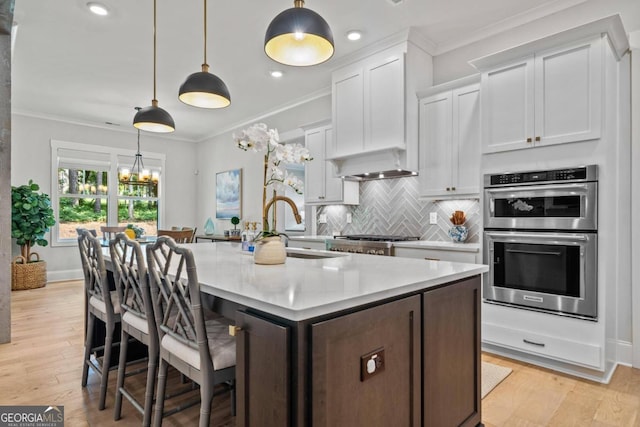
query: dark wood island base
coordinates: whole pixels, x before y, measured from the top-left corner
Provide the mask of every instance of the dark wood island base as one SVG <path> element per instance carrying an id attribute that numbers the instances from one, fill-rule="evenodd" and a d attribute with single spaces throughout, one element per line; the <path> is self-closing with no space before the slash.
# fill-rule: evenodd
<path id="1" fill-rule="evenodd" d="M 480 275 L 468 278 L 317 318 L 294 322 L 248 308 L 237 311 L 237 426 L 324 426 L 328 427 L 381 426 L 481 426 L 480 303 Z"/>

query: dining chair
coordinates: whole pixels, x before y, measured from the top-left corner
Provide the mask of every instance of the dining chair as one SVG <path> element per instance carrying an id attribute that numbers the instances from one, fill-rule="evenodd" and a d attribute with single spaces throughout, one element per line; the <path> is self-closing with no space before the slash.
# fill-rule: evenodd
<path id="1" fill-rule="evenodd" d="M 154 426 L 161 426 L 164 413 L 164 398 L 168 366 L 173 366 L 181 373 L 200 385 L 200 411 L 199 426 L 208 426 L 215 385 L 224 384 L 222 392 L 231 391 L 231 410 L 235 415 L 235 377 L 236 349 L 235 338 L 228 335 L 228 325 L 216 320 L 205 320 L 195 262 L 192 252 L 187 248 L 178 246 L 170 236 L 160 236 L 157 241 L 146 246 L 147 264 L 154 312 L 158 330 L 160 355 L 154 419 Z"/>
<path id="2" fill-rule="evenodd" d="M 191 238 L 189 242 L 187 243 L 192 243 L 194 242 L 197 229 L 197 227 L 192 227 L 194 228 L 188 227 L 182 227 L 182 230 L 191 230 L 192 232 Z"/>
<path id="3" fill-rule="evenodd" d="M 116 234 L 121 232 L 125 232 L 126 226 L 101 226 L 100 229 L 103 235 L 103 240 L 105 241 L 109 241 L 115 238 Z"/>
<path id="4" fill-rule="evenodd" d="M 157 237 L 164 236 L 168 236 L 172 238 L 177 243 L 192 243 L 194 232 L 192 229 L 180 230 L 161 230 L 159 229 L 157 233 Z"/>
<path id="5" fill-rule="evenodd" d="M 158 337 L 148 281 L 146 265 L 140 245 L 137 241 L 129 239 L 124 233 L 118 233 L 110 243 L 110 252 L 117 292 L 120 302 L 121 324 L 121 342 L 115 400 L 114 420 L 120 420 L 123 396 L 143 415 L 143 427 L 151 426 L 152 410 L 159 353 L 158 346 Z M 147 374 L 144 402 L 140 403 L 130 391 L 125 388 L 125 378 L 130 375 L 126 373 L 128 342 L 131 337 L 148 347 Z M 133 374 L 139 373 L 135 370 Z"/>
<path id="6" fill-rule="evenodd" d="M 89 366 L 101 377 L 100 386 L 99 409 L 103 410 L 105 406 L 108 376 L 110 368 L 115 325 L 121 321 L 119 300 L 116 291 L 110 291 L 100 239 L 94 236 L 90 230 L 84 229 L 78 229 L 78 243 L 84 276 L 87 318 L 85 336 L 86 334 L 81 385 L 85 387 L 87 383 Z M 94 345 L 94 326 L 96 318 L 105 323 L 105 342 L 101 345 Z M 91 358 L 91 353 L 103 350 L 102 364 L 97 357 Z"/>

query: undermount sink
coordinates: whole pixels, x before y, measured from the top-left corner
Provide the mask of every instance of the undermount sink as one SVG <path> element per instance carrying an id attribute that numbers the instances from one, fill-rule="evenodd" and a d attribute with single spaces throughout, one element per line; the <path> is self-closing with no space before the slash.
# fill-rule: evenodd
<path id="1" fill-rule="evenodd" d="M 346 254 L 342 253 L 316 250 L 296 248 L 287 248 L 286 251 L 287 253 L 287 257 L 307 259 L 321 259 L 341 257 L 346 256 Z"/>

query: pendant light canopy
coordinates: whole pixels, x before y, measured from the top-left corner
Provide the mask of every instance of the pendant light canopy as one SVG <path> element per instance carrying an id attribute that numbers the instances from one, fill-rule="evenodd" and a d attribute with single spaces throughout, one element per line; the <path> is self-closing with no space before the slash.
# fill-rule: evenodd
<path id="1" fill-rule="evenodd" d="M 213 74 L 209 73 L 209 67 L 206 56 L 207 46 L 207 0 L 204 0 L 204 60 L 202 66 L 202 71 L 191 74 L 180 87 L 179 92 L 179 100 L 187 104 L 198 107 L 211 109 L 227 107 L 231 103 L 229 91 L 226 85 L 220 78 Z"/>
<path id="2" fill-rule="evenodd" d="M 286 10 L 277 15 L 270 24 L 265 35 L 265 53 L 274 60 L 285 65 L 298 66 L 307 66 L 316 65 L 326 61 L 334 55 L 334 45 L 332 32 L 326 21 L 317 13 L 304 7 L 304 0 L 294 0 L 294 7 Z"/>
<path id="3" fill-rule="evenodd" d="M 133 126 L 141 130 L 159 133 L 166 133 L 175 131 L 175 124 L 173 119 L 169 113 L 158 106 L 158 101 L 156 97 L 156 21 L 156 0 L 153 1 L 153 39 L 154 43 L 153 48 L 153 94 L 152 105 L 139 110 L 134 117 Z"/>

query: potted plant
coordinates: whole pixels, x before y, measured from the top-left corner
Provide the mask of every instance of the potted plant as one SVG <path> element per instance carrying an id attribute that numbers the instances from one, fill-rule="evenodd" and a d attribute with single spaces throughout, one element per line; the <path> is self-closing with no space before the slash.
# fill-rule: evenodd
<path id="1" fill-rule="evenodd" d="M 21 249 L 21 255 L 14 258 L 12 265 L 12 289 L 28 289 L 46 286 L 46 263 L 40 260 L 39 254 L 32 252 L 32 247 L 37 245 L 44 246 L 49 245 L 44 234 L 56 223 L 49 196 L 38 191 L 40 187 L 30 179 L 28 184 L 16 187 L 12 185 L 12 236 Z"/>
<path id="2" fill-rule="evenodd" d="M 237 226 L 240 222 L 240 221 L 239 217 L 235 216 L 233 216 L 230 221 L 234 225 L 234 229 L 231 231 L 231 235 L 236 237 L 240 235 L 240 230 L 237 230 Z"/>

